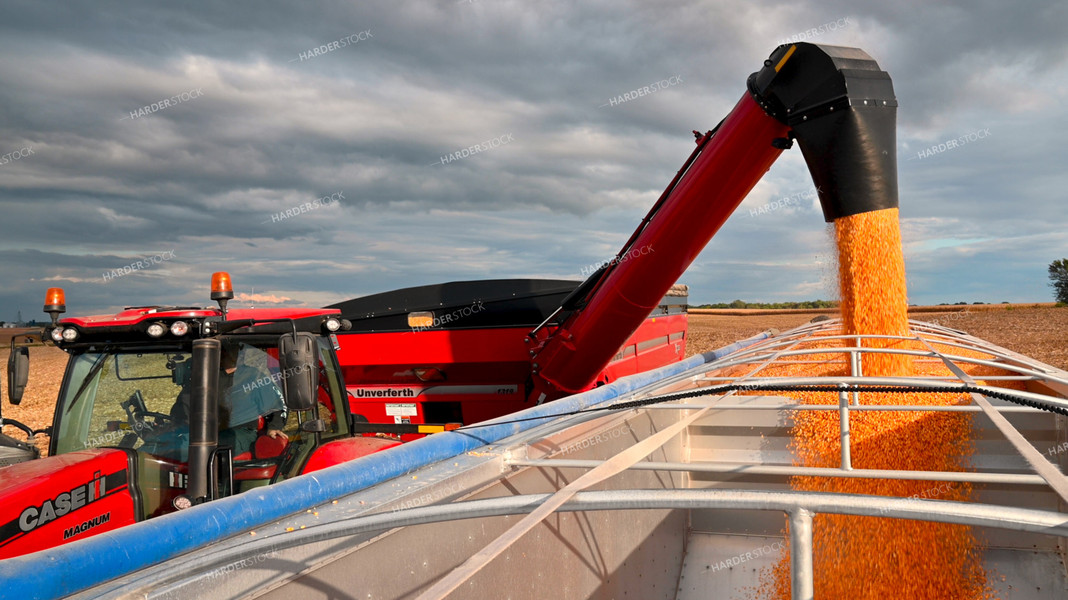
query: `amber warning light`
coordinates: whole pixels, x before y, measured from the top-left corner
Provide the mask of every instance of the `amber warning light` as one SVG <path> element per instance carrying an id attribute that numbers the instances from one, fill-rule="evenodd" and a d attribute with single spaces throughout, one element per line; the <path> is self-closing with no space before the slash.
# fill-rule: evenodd
<path id="1" fill-rule="evenodd" d="M 46 293 L 46 297 L 44 305 L 44 312 L 50 315 L 52 320 L 54 326 L 57 322 L 59 314 L 66 312 L 65 301 L 65 294 L 63 288 L 49 288 Z"/>
<path id="2" fill-rule="evenodd" d="M 225 319 L 226 313 L 226 305 L 228 301 L 234 297 L 231 278 L 228 272 L 216 272 L 212 274 L 211 285 L 211 299 L 217 301 Z"/>
<path id="3" fill-rule="evenodd" d="M 211 287 L 211 300 L 228 299 L 233 299 L 233 292 L 231 278 L 228 272 L 217 272 L 212 274 Z"/>

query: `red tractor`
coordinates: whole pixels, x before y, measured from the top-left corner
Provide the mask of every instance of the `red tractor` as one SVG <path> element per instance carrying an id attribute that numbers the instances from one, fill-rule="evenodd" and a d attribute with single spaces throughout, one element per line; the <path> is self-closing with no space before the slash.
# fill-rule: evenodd
<path id="1" fill-rule="evenodd" d="M 54 320 L 45 333 L 70 355 L 50 429 L 49 457 L 0 468 L 0 557 L 9 557 L 58 545 L 196 504 L 316 470 L 396 445 L 398 441 L 354 435 L 332 334 L 344 326 L 336 309 L 225 309 L 233 294 L 227 273 L 214 274 L 211 297 L 219 301 L 220 309 L 172 307 L 130 308 L 114 315 L 57 320 L 65 309 L 62 289 L 50 289 L 45 308 Z M 15 351 L 9 361 L 9 395 L 13 402 L 21 398 L 28 354 Z"/>

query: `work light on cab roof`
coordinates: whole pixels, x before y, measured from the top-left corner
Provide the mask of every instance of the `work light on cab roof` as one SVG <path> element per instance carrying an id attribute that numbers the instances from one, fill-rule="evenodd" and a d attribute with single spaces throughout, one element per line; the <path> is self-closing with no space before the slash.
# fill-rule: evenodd
<path id="1" fill-rule="evenodd" d="M 179 338 L 189 332 L 189 324 L 184 321 L 174 321 L 169 326 L 163 322 L 152 323 L 147 327 L 146 331 L 148 335 L 154 338 L 161 337 L 169 330 L 172 335 Z"/>
<path id="2" fill-rule="evenodd" d="M 189 325 L 184 321 L 176 321 L 171 324 L 170 329 L 171 334 L 179 338 L 189 332 Z"/>
<path id="3" fill-rule="evenodd" d="M 65 301 L 65 291 L 61 288 L 49 288 L 46 293 L 46 297 L 44 305 L 44 312 L 50 315 L 54 329 L 51 331 L 50 335 L 55 342 L 65 341 L 72 342 L 78 338 L 78 332 L 76 329 L 69 327 L 66 328 L 58 327 L 58 319 L 60 314 L 66 312 Z"/>

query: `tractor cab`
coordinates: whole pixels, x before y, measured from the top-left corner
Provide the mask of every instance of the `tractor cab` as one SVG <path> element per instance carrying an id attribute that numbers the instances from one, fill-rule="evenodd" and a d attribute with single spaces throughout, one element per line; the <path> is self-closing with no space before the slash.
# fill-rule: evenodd
<path id="1" fill-rule="evenodd" d="M 15 522 L 19 527 L 0 536 L 0 559 L 101 532 L 286 479 L 397 445 L 397 441 L 355 435 L 335 350 L 338 344 L 334 333 L 348 326 L 335 309 L 225 309 L 231 294 L 228 274 L 213 275 L 212 298 L 219 301 L 220 309 L 192 307 L 134 307 L 112 315 L 58 319 L 65 310 L 62 290 L 50 289 L 45 309 L 53 318 L 43 334 L 70 355 L 50 428 L 49 457 L 0 468 L 0 522 Z M 7 390 L 12 401 L 21 393 L 28 367 L 29 354 L 15 351 L 8 370 L 15 375 Z"/>
<path id="2" fill-rule="evenodd" d="M 129 344 L 84 347 L 73 351 L 57 404 L 49 453 L 55 455 L 96 448 L 117 448 L 127 451 L 136 462 L 143 513 L 148 517 L 173 511 L 173 503 L 188 490 L 191 433 L 196 427 L 192 412 L 194 358 L 189 342 L 175 341 L 142 346 Z M 320 347 L 315 372 L 315 406 L 310 410 L 290 410 L 286 403 L 283 379 L 287 376 L 280 362 L 278 336 L 227 335 L 220 338 L 219 366 L 214 375 L 218 380 L 218 407 L 215 422 L 217 445 L 213 457 L 211 497 L 226 496 L 297 474 L 317 443 L 343 432 L 344 417 L 339 418 L 336 407 L 343 406 L 343 387 L 328 347 Z"/>

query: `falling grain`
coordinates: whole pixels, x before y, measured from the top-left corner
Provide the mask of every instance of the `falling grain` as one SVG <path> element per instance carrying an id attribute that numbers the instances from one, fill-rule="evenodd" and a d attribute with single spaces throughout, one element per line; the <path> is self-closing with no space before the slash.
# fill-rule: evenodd
<path id="1" fill-rule="evenodd" d="M 992 597 L 982 566 L 981 545 L 970 527 L 878 517 L 818 515 L 814 521 L 813 552 L 815 597 L 825 599 L 976 599 Z M 909 336 L 906 287 L 897 209 L 888 209 L 845 217 L 835 222 L 844 334 Z M 885 412 L 851 412 L 850 417 L 852 467 L 856 468 L 946 471 L 966 471 L 972 450 L 970 415 L 955 413 Z M 790 486 L 797 490 L 962 501 L 970 501 L 973 488 L 968 484 L 924 481 L 794 477 Z M 796 465 L 818 467 L 840 466 L 839 414 L 835 411 L 799 411 L 795 414 L 792 445 Z M 862 370 L 866 376 L 900 376 L 950 373 L 938 363 L 913 361 L 907 356 L 872 353 L 863 355 Z M 765 370 L 761 376 L 848 376 L 851 370 L 842 352 L 808 357 L 826 361 L 821 365 L 784 363 Z M 949 405 L 969 403 L 969 397 L 958 394 L 868 394 L 861 394 L 861 404 Z M 765 576 L 757 594 L 762 598 L 790 599 L 790 551 Z M 878 339 L 864 341 L 865 348 L 926 349 L 917 341 Z M 789 393 L 803 404 L 838 404 L 837 393 Z M 808 347 L 842 348 L 840 341 L 823 339 Z M 989 372 L 970 366 L 966 369 L 978 376 Z"/>

